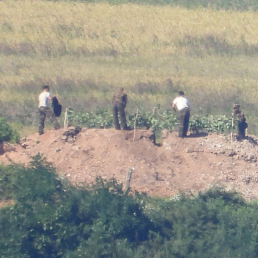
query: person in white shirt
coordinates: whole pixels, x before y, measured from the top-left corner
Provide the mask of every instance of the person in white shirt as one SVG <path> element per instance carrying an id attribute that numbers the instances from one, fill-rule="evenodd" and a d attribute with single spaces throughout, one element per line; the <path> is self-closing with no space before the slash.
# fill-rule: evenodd
<path id="1" fill-rule="evenodd" d="M 179 96 L 175 98 L 172 104 L 172 108 L 176 109 L 178 113 L 179 131 L 179 137 L 183 138 L 187 136 L 188 127 L 189 123 L 190 113 L 190 109 L 189 104 L 187 99 L 184 95 L 184 93 L 183 91 L 179 91 Z"/>
<path id="2" fill-rule="evenodd" d="M 48 106 L 48 100 L 50 100 L 52 99 L 51 95 L 49 91 L 49 86 L 45 85 L 44 87 L 43 85 L 43 90 L 40 94 L 38 99 L 39 101 L 39 106 L 38 104 L 39 112 L 39 124 L 38 131 L 39 135 L 42 135 L 44 132 L 44 124 L 46 116 L 49 117 L 50 121 L 53 123 L 55 131 L 56 130 L 60 128 L 60 125 L 57 120 L 55 116 Z"/>

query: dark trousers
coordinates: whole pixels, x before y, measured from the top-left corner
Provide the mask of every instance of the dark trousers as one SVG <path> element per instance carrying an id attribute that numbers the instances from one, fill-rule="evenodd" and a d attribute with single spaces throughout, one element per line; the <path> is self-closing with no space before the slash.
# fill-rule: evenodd
<path id="1" fill-rule="evenodd" d="M 239 139 L 244 139 L 245 137 L 245 130 L 248 126 L 246 122 L 242 121 L 244 122 L 239 122 L 238 125 L 238 135 Z"/>
<path id="2" fill-rule="evenodd" d="M 182 110 L 178 111 L 178 115 L 179 129 L 179 137 L 186 137 L 188 129 L 189 123 L 190 114 L 190 110 L 189 108 L 185 108 Z"/>
<path id="3" fill-rule="evenodd" d="M 123 130 L 126 130 L 127 128 L 126 118 L 124 109 L 125 109 L 124 105 L 122 104 L 115 104 L 113 107 L 113 113 L 115 129 L 120 130 L 121 128 L 122 127 Z M 119 113 L 119 115 L 121 120 L 121 127 L 120 127 L 118 116 Z"/>
<path id="4" fill-rule="evenodd" d="M 56 129 L 60 128 L 60 126 L 55 116 L 52 111 L 51 111 L 49 107 L 40 107 L 39 110 L 39 124 L 38 131 L 40 134 L 43 133 L 45 118 L 48 117 L 53 124 L 54 125 L 54 129 Z"/>

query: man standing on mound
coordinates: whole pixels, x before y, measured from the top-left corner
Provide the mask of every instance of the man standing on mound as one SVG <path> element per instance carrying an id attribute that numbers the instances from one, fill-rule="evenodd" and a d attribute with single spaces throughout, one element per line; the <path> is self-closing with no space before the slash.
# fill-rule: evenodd
<path id="1" fill-rule="evenodd" d="M 172 108 L 176 109 L 178 113 L 179 131 L 179 137 L 181 137 L 182 138 L 187 136 L 188 126 L 189 125 L 190 111 L 189 104 L 187 99 L 184 95 L 184 93 L 183 91 L 179 91 L 179 96 L 175 98 L 172 104 Z"/>
<path id="2" fill-rule="evenodd" d="M 44 87 L 43 85 L 43 90 L 40 94 L 39 97 L 39 126 L 38 131 L 39 135 L 41 135 L 45 132 L 43 131 L 44 127 L 44 124 L 46 116 L 49 117 L 50 121 L 53 123 L 55 131 L 56 130 L 60 128 L 60 126 L 55 116 L 48 106 L 48 100 L 51 100 L 52 98 L 49 91 L 49 86 L 45 85 Z"/>
<path id="3" fill-rule="evenodd" d="M 128 129 L 126 121 L 125 111 L 124 110 L 126 106 L 127 102 L 127 95 L 124 91 L 124 88 L 121 87 L 113 96 L 112 102 L 113 106 L 113 113 L 115 128 L 116 130 L 120 130 L 121 128 L 122 127 L 123 130 L 127 130 Z M 121 127 L 120 127 L 118 116 L 119 113 L 119 115 L 121 120 Z"/>
<path id="4" fill-rule="evenodd" d="M 245 132 L 248 126 L 247 122 L 246 124 L 246 119 L 244 114 L 240 111 L 240 105 L 238 104 L 234 104 L 233 107 L 234 111 L 233 114 L 233 118 L 237 123 L 238 131 L 238 135 L 237 139 L 241 141 L 241 140 L 246 138 Z"/>

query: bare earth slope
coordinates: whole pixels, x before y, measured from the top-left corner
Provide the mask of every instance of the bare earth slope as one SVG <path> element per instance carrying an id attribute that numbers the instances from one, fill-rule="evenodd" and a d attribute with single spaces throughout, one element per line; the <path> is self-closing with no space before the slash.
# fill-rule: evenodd
<path id="1" fill-rule="evenodd" d="M 90 183 L 94 181 L 97 176 L 107 179 L 114 177 L 120 182 L 124 184 L 129 166 L 134 168 L 131 181 L 131 189 L 143 192 L 153 196 L 170 196 L 182 190 L 194 193 L 214 185 L 222 185 L 229 189 L 235 189 L 240 192 L 248 199 L 258 198 L 258 180 L 257 153 L 258 147 L 255 137 L 239 142 L 235 140 L 231 143 L 228 136 L 214 134 L 206 136 L 190 137 L 183 139 L 177 137 L 175 132 L 163 134 L 162 147 L 155 146 L 149 138 L 149 131 L 137 130 L 135 137 L 133 131 L 117 131 L 113 129 L 84 129 L 73 138 L 63 136 L 64 130 L 48 131 L 40 137 L 36 134 L 29 136 L 19 145 L 5 144 L 5 153 L 0 156 L 0 163 L 9 165 L 11 162 L 28 164 L 32 156 L 39 153 L 46 157 L 47 161 L 52 162 L 58 173 L 66 177 L 74 183 L 85 182 Z"/>

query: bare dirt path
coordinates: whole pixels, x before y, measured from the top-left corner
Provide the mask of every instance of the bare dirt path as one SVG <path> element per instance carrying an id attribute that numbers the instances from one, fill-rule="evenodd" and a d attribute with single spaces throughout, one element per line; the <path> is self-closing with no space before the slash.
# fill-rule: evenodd
<path id="1" fill-rule="evenodd" d="M 248 199 L 258 198 L 258 177 L 257 152 L 258 148 L 255 137 L 240 142 L 236 141 L 231 142 L 228 136 L 213 134 L 196 137 L 178 138 L 175 132 L 163 134 L 162 147 L 155 146 L 149 136 L 149 132 L 145 130 L 137 130 L 135 137 L 133 131 L 117 131 L 113 129 L 84 129 L 73 138 L 64 136 L 64 129 L 56 131 L 48 131 L 40 137 L 36 134 L 26 137 L 20 145 L 5 144 L 5 154 L 0 155 L 0 162 L 5 165 L 13 162 L 27 164 L 31 160 L 31 156 L 39 153 L 55 166 L 58 173 L 66 177 L 74 183 L 85 182 L 90 183 L 94 181 L 97 176 L 107 179 L 114 177 L 120 182 L 124 184 L 129 166 L 134 168 L 131 181 L 131 188 L 152 196 L 170 196 L 181 191 L 189 191 L 196 193 L 214 185 L 222 185 L 229 189 L 234 189 L 242 193 Z"/>

